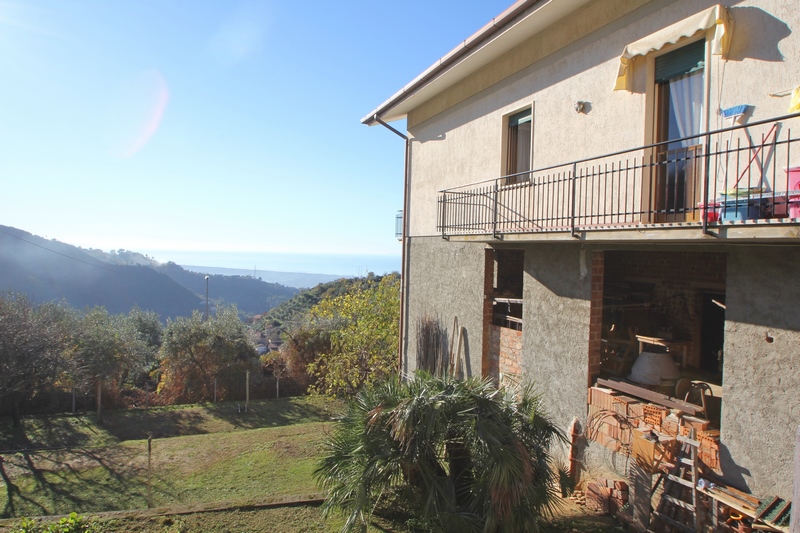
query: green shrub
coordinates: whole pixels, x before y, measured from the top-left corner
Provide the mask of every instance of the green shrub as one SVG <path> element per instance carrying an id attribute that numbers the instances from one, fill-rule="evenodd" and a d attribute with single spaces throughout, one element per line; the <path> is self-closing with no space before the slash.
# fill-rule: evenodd
<path id="1" fill-rule="evenodd" d="M 21 518 L 19 527 L 12 532 L 16 533 L 100 533 L 101 530 L 96 527 L 94 523 L 72 511 L 69 516 L 61 518 L 58 522 L 46 524 L 33 519 Z"/>

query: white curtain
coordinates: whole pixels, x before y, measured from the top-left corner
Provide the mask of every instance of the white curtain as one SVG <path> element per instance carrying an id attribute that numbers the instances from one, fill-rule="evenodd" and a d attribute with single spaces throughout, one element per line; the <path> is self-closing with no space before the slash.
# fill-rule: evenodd
<path id="1" fill-rule="evenodd" d="M 670 105 L 673 116 L 677 130 L 669 132 L 671 138 L 698 135 L 701 131 L 703 115 L 703 93 L 704 89 L 703 70 L 698 71 L 669 81 Z M 699 138 L 683 140 L 680 144 L 683 147 L 699 144 Z"/>

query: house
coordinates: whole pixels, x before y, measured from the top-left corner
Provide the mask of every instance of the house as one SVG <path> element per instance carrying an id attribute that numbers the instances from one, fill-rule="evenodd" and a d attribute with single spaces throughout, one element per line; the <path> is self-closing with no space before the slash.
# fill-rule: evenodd
<path id="1" fill-rule="evenodd" d="M 657 397 L 702 407 L 695 435 L 706 434 L 710 447 L 701 451 L 707 467 L 732 487 L 760 496 L 792 497 L 795 437 L 800 420 L 800 167 L 800 116 L 792 108 L 800 81 L 800 11 L 792 0 L 519 0 L 362 119 L 368 126 L 406 119 L 407 138 L 403 236 L 402 371 L 411 372 L 418 366 L 418 343 L 425 318 L 438 320 L 465 373 L 501 380 L 531 379 L 544 396 L 549 413 L 565 430 L 576 416 L 592 441 L 580 455 L 586 472 L 612 470 L 624 475 L 634 430 L 613 419 L 608 427 L 591 432 L 598 409 L 647 412 L 659 430 L 668 431 L 670 410 Z M 652 391 L 644 397 L 607 387 L 610 381 Z M 637 365 L 643 352 L 653 359 L 647 368 Z"/>

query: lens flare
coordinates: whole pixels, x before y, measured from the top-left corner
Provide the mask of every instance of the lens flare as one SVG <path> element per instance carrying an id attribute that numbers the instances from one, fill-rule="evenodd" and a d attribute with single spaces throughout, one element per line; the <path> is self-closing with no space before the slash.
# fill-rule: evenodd
<path id="1" fill-rule="evenodd" d="M 169 91 L 163 75 L 157 70 L 146 70 L 124 81 L 109 106 L 106 137 L 109 144 L 109 152 L 117 157 L 130 158 L 144 148 L 156 133 L 164 116 L 169 99 Z"/>

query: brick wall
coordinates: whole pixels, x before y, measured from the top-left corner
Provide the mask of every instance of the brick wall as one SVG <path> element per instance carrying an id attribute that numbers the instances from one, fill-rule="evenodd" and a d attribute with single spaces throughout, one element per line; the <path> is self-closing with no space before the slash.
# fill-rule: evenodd
<path id="1" fill-rule="evenodd" d="M 489 341 L 490 345 L 489 350 L 489 375 L 496 379 L 501 375 L 520 376 L 522 372 L 522 331 L 512 329 L 493 325 L 490 328 Z"/>
<path id="2" fill-rule="evenodd" d="M 600 372 L 603 307 L 603 296 L 605 264 L 604 259 L 604 252 L 597 251 L 592 254 L 591 293 L 590 324 L 589 338 L 588 377 L 588 385 L 591 386 L 599 376 Z"/>

